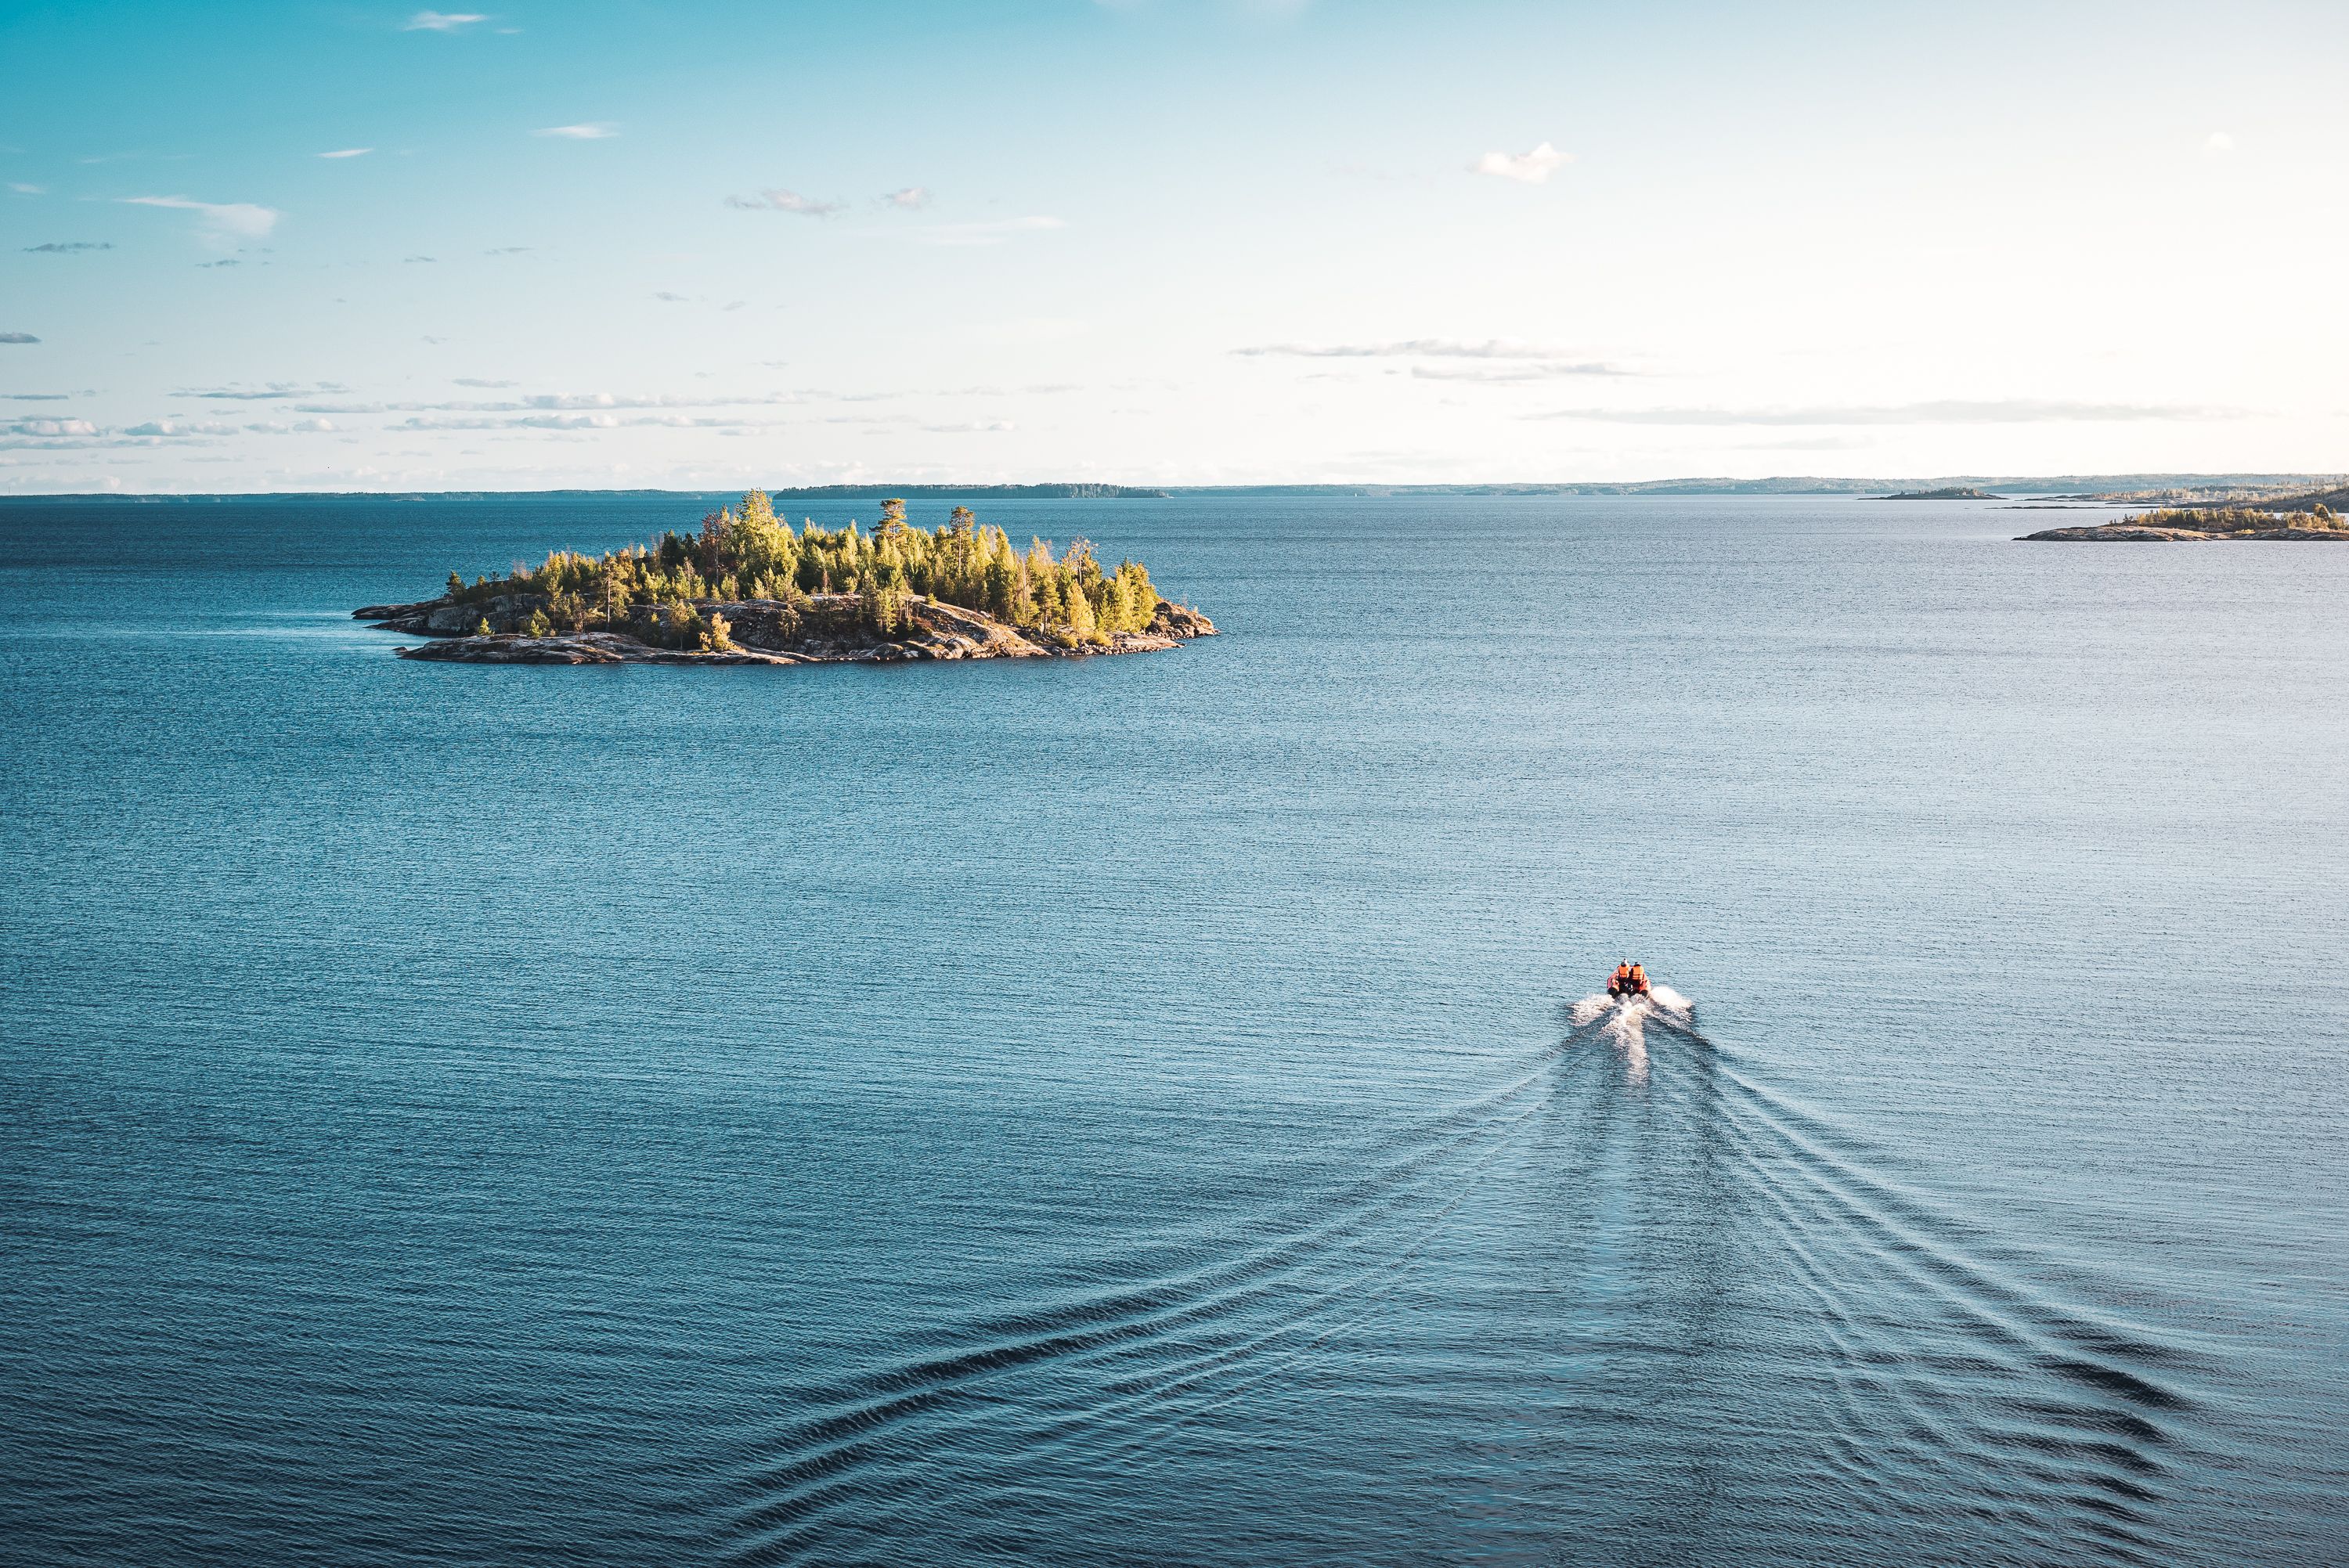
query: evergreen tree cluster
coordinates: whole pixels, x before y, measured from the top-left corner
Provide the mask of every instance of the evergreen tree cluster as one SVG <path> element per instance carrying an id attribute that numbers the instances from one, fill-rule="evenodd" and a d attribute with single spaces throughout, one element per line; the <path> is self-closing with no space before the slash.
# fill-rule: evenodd
<path id="1" fill-rule="evenodd" d="M 2349 521 L 2320 502 L 2310 511 L 2280 514 L 2253 509 L 2235 508 L 2163 508 L 2123 518 L 2123 525 L 2171 528 L 2219 533 L 2257 532 L 2283 528 L 2332 531 L 2343 530 Z"/>
<path id="2" fill-rule="evenodd" d="M 557 550 L 536 567 L 518 564 L 506 579 L 450 577 L 449 594 L 461 603 L 521 593 L 546 596 L 543 618 L 551 630 L 620 628 L 638 606 L 653 607 L 652 624 L 671 646 L 721 643 L 725 634 L 698 614 L 695 606 L 711 601 L 771 600 L 800 611 L 814 594 L 854 594 L 864 620 L 885 634 L 904 627 L 917 596 L 984 613 L 1014 626 L 1066 643 L 1096 642 L 1148 626 L 1160 598 L 1142 564 L 1129 561 L 1105 570 L 1081 537 L 1059 555 L 1040 538 L 1019 552 L 1001 528 L 979 525 L 970 509 L 957 506 L 946 524 L 928 531 L 906 522 L 904 500 L 886 500 L 875 528 L 825 530 L 808 521 L 798 531 L 776 515 L 766 493 L 753 490 L 737 506 L 709 513 L 696 533 L 664 532 L 657 541 L 595 556 Z"/>

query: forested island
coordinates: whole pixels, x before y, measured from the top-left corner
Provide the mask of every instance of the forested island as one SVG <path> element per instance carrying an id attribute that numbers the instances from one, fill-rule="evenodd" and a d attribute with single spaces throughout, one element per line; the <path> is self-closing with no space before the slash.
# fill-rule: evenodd
<path id="1" fill-rule="evenodd" d="M 1991 500 L 2006 499 L 2000 495 L 1970 486 L 1957 486 L 1938 489 L 1905 491 L 1886 496 L 1882 499 L 1896 500 Z"/>
<path id="2" fill-rule="evenodd" d="M 2025 542 L 2158 542 L 2216 540 L 2349 540 L 2349 519 L 2322 500 L 2303 497 L 2307 510 L 2230 506 L 2156 508 L 2101 526 L 2057 528 L 2021 536 Z M 2343 499 L 2338 491 L 2330 500 Z"/>
<path id="3" fill-rule="evenodd" d="M 1019 552 L 1000 528 L 979 525 L 968 508 L 957 506 L 945 524 L 928 531 L 906 522 L 904 500 L 885 500 L 874 529 L 792 527 L 756 490 L 735 506 L 707 514 L 698 533 L 664 532 L 657 541 L 595 556 L 563 550 L 499 578 L 450 576 L 445 593 L 428 601 L 365 606 L 353 614 L 382 628 L 433 639 L 398 651 L 403 657 L 493 663 L 694 663 L 753 664 L 1075 655 L 1164 650 L 1216 630 L 1205 615 L 1161 597 L 1139 562 L 1105 569 L 1081 538 L 1058 554 L 1041 539 Z"/>

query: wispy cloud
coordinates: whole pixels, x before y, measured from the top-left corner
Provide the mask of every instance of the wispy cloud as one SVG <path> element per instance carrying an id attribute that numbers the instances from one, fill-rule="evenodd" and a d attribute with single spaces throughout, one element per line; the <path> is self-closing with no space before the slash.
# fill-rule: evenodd
<path id="1" fill-rule="evenodd" d="M 16 194 L 32 196 L 47 194 L 47 188 L 36 184 L 12 181 L 8 183 L 8 189 Z"/>
<path id="2" fill-rule="evenodd" d="M 42 342 L 40 338 L 29 333 L 18 332 L 0 332 L 0 344 L 16 345 L 34 345 Z"/>
<path id="3" fill-rule="evenodd" d="M 212 400 L 251 401 L 278 400 L 299 397 L 346 393 L 350 389 L 339 384 L 326 383 L 308 384 L 273 381 L 259 388 L 232 387 L 179 390 L 172 396 Z"/>
<path id="4" fill-rule="evenodd" d="M 788 189 L 776 188 L 762 191 L 753 197 L 729 196 L 724 199 L 724 205 L 740 210 L 771 211 L 821 219 L 832 216 L 846 210 L 847 202 L 812 198 Z"/>
<path id="5" fill-rule="evenodd" d="M 388 428 L 407 431 L 532 430 L 576 431 L 644 428 L 714 429 L 774 428 L 781 421 L 751 419 L 738 416 L 636 415 L 624 416 L 607 413 L 572 412 L 534 414 L 501 418 L 460 417 L 415 417 Z"/>
<path id="6" fill-rule="evenodd" d="M 2238 410 L 2198 406 L 2171 406 L 2031 399 L 1940 400 L 1876 406 L 1829 406 L 1771 408 L 1728 408 L 1564 409 L 1522 416 L 1530 419 L 1568 419 L 1622 424 L 1715 427 L 1744 426 L 1811 427 L 2067 422 L 2125 422 L 2237 418 Z"/>
<path id="7" fill-rule="evenodd" d="M 213 421 L 196 421 L 179 419 L 160 419 L 129 427 L 116 433 L 137 437 L 215 436 L 233 434 L 238 429 L 234 424 Z"/>
<path id="8" fill-rule="evenodd" d="M 111 242 L 48 242 L 26 248 L 26 253 L 55 253 L 63 254 L 111 250 L 115 248 Z"/>
<path id="9" fill-rule="evenodd" d="M 1489 150 L 1468 168 L 1473 172 L 1529 184 L 1541 184 L 1571 159 L 1571 155 L 1561 151 L 1547 141 L 1544 141 L 1522 155 Z"/>
<path id="10" fill-rule="evenodd" d="M 910 186 L 883 195 L 876 200 L 882 205 L 903 210 L 918 210 L 927 206 L 931 199 L 931 192 L 924 187 Z"/>
<path id="11" fill-rule="evenodd" d="M 78 419 L 26 419 L 0 423 L 0 430 L 13 435 L 35 437 L 86 437 L 99 434 L 98 428 L 88 421 Z"/>
<path id="12" fill-rule="evenodd" d="M 2206 156 L 2220 156 L 2234 151 L 2235 144 L 2233 138 L 2226 131 L 2213 131 L 2205 139 L 2202 150 Z"/>
<path id="13" fill-rule="evenodd" d="M 615 138 L 620 133 L 614 122 L 585 122 L 576 124 L 543 128 L 533 130 L 531 134 L 536 137 L 587 140 Z"/>
<path id="14" fill-rule="evenodd" d="M 26 402 L 47 402 L 69 400 L 73 394 L 66 393 L 18 393 L 15 394 L 0 394 L 0 400 Z"/>
<path id="15" fill-rule="evenodd" d="M 322 152 L 315 155 L 317 159 L 327 160 L 346 160 L 368 155 L 377 150 L 370 147 L 345 149 Z"/>
<path id="16" fill-rule="evenodd" d="M 911 231 L 912 237 L 919 243 L 938 246 L 976 246 L 999 244 L 1014 234 L 1060 230 L 1066 227 L 1064 221 L 1056 217 L 1036 215 L 1013 219 L 936 225 Z"/>
<path id="17" fill-rule="evenodd" d="M 1562 348 L 1495 339 L 1483 341 L 1423 338 L 1372 343 L 1321 345 L 1281 343 L 1244 346 L 1231 351 L 1237 356 L 1319 358 L 1405 358 L 1510 362 L 1524 365 L 1526 376 L 1570 375 L 1627 375 L 1631 373 L 1613 366 L 1581 358 Z M 1498 378 L 1468 371 L 1431 370 L 1427 374 L 1441 378 Z M 1538 362 L 1544 368 L 1530 368 Z"/>
<path id="18" fill-rule="evenodd" d="M 403 264 L 428 263 L 433 263 L 437 259 L 429 255 L 417 254 L 403 258 Z"/>
<path id="19" fill-rule="evenodd" d="M 428 9 L 417 12 L 401 26 L 401 30 L 450 33 L 458 32 L 488 20 L 486 14 L 444 13 Z"/>
<path id="20" fill-rule="evenodd" d="M 667 291 L 657 291 L 652 296 L 657 300 L 667 303 L 688 303 L 688 296 Z"/>
<path id="21" fill-rule="evenodd" d="M 919 427 L 925 431 L 930 433 L 992 433 L 1014 431 L 1019 428 L 1009 420 L 994 420 L 926 425 Z"/>
<path id="22" fill-rule="evenodd" d="M 459 386 L 484 389 L 502 389 L 515 387 L 518 383 L 507 380 L 496 380 L 465 377 L 454 378 L 454 384 Z"/>
<path id="23" fill-rule="evenodd" d="M 515 399 L 487 401 L 436 401 L 348 403 L 297 403 L 295 412 L 334 415 L 398 413 L 520 413 L 743 407 L 794 405 L 811 400 L 807 395 L 789 392 L 732 397 L 622 397 L 606 393 L 533 395 Z M 274 391 L 262 393 L 181 394 L 186 396 L 279 397 L 290 395 Z"/>
<path id="24" fill-rule="evenodd" d="M 1523 383 L 1577 377 L 1626 377 L 1635 373 L 1609 363 L 1592 361 L 1562 361 L 1555 362 L 1414 365 L 1409 374 L 1418 379 L 1485 383 Z"/>
<path id="25" fill-rule="evenodd" d="M 185 438 L 135 437 L 128 435 L 103 435 L 83 438 L 17 438 L 0 434 L 0 449 L 27 449 L 48 452 L 66 450 L 206 445 L 205 441 Z M 103 483 L 105 489 L 118 488 L 119 481 L 110 476 Z"/>
<path id="26" fill-rule="evenodd" d="M 119 199 L 124 203 L 197 212 L 204 228 L 217 235 L 258 238 L 267 236 L 282 215 L 279 211 L 254 203 L 208 203 L 180 195 L 167 196 L 144 196 Z"/>

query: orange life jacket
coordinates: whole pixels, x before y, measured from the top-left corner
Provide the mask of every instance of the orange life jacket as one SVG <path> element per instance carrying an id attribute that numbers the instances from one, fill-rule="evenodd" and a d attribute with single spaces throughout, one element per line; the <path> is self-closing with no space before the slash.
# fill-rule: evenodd
<path id="1" fill-rule="evenodd" d="M 1643 990 L 1648 986 L 1643 966 L 1635 964 L 1630 970 L 1630 983 L 1635 989 Z"/>
<path id="2" fill-rule="evenodd" d="M 1619 965 L 1612 978 L 1611 985 L 1618 988 L 1628 985 L 1631 979 L 1631 972 L 1627 965 Z"/>

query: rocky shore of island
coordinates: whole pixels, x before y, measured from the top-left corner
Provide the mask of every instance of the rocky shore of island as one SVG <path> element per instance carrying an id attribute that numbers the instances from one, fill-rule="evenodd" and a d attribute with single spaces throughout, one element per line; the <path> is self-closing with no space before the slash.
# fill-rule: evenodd
<path id="1" fill-rule="evenodd" d="M 2131 515 L 2100 526 L 2054 528 L 2020 536 L 2022 542 L 2189 542 L 2213 540 L 2349 541 L 2349 520 L 2322 500 L 2309 498 L 2308 510 L 2272 510 L 2226 506 L 2164 508 Z"/>
<path id="2" fill-rule="evenodd" d="M 725 627 L 724 646 L 682 648 L 665 645 L 668 606 L 632 605 L 616 630 L 532 632 L 534 616 L 543 624 L 549 596 L 518 593 L 479 601 L 435 600 L 361 607 L 353 615 L 379 628 L 429 639 L 397 651 L 401 657 L 443 662 L 560 664 L 771 665 L 1019 657 L 1071 657 L 1172 650 L 1191 638 L 1217 634 L 1213 622 L 1195 610 L 1160 599 L 1148 624 L 1137 631 L 1109 633 L 1099 642 L 1071 641 L 1023 632 L 983 612 L 917 598 L 902 606 L 902 624 L 883 633 L 856 593 L 809 594 L 796 604 L 775 599 L 697 601 L 690 611 L 704 624 Z"/>
<path id="3" fill-rule="evenodd" d="M 2233 540 L 2349 541 L 2349 531 L 2281 528 L 2247 531 L 2213 531 L 2166 527 L 2148 527 L 2124 521 L 2095 527 L 2054 528 L 2018 537 L 2021 542 L 2167 542 Z"/>

